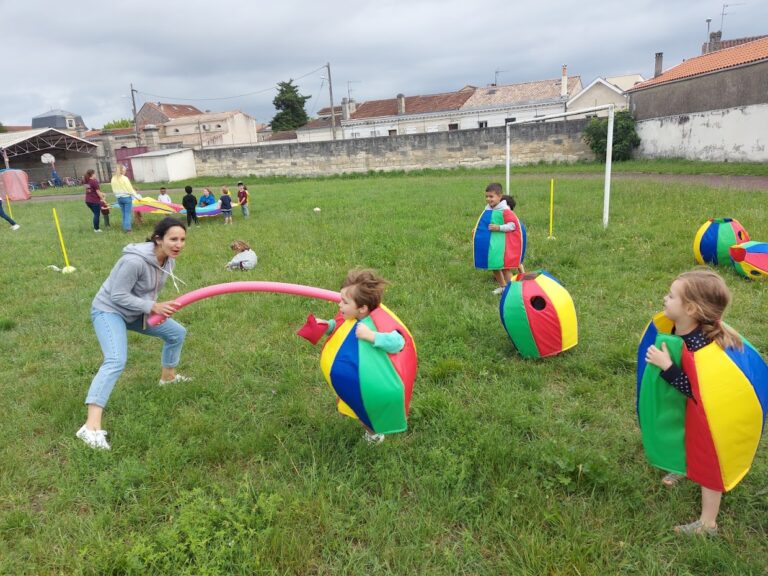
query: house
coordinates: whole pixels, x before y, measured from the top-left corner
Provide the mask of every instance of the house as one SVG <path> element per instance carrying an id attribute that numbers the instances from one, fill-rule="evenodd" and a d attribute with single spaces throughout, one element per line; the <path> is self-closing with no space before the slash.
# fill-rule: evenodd
<path id="1" fill-rule="evenodd" d="M 701 54 L 708 54 L 708 53 L 736 46 L 766 37 L 766 35 L 747 37 L 728 40 L 722 40 L 722 34 L 721 30 L 716 32 L 711 32 L 709 41 L 702 44 Z"/>
<path id="2" fill-rule="evenodd" d="M 572 111 L 605 105 L 613 104 L 616 110 L 627 109 L 629 105 L 629 98 L 626 94 L 626 90 L 635 84 L 644 81 L 643 77 L 637 73 L 623 76 L 603 78 L 597 78 L 585 88 L 569 99 L 567 103 L 567 110 Z M 593 115 L 606 116 L 608 111 L 601 111 Z"/>
<path id="3" fill-rule="evenodd" d="M 637 130 L 641 140 L 639 155 L 645 157 L 678 157 L 694 159 L 762 162 L 768 160 L 768 149 L 765 145 L 764 127 L 768 125 L 768 37 L 764 37 L 689 59 L 667 70 L 662 72 L 663 54 L 657 53 L 654 77 L 629 89 L 631 111 L 637 122 Z"/>
<path id="4" fill-rule="evenodd" d="M 182 117 L 202 114 L 204 112 L 191 105 L 156 102 L 146 102 L 136 115 L 136 123 L 140 129 L 147 125 L 160 125 L 171 120 Z"/>
<path id="5" fill-rule="evenodd" d="M 162 148 L 179 147 L 196 148 L 214 146 L 250 145 L 258 143 L 259 137 L 258 131 L 262 126 L 257 123 L 256 119 L 238 110 L 233 111 L 184 115 L 165 122 L 160 127 L 160 144 Z"/>
<path id="6" fill-rule="evenodd" d="M 67 131 L 73 135 L 82 135 L 87 129 L 87 128 L 81 116 L 61 109 L 53 109 L 49 111 L 32 118 L 32 129 L 47 128 L 52 128 L 63 131 Z"/>
<path id="7" fill-rule="evenodd" d="M 568 78 L 567 69 L 563 66 L 563 75 L 558 79 L 479 88 L 469 85 L 457 91 L 431 95 L 409 96 L 398 94 L 395 98 L 367 101 L 360 104 L 346 98 L 342 99 L 341 114 L 336 115 L 336 139 L 349 139 L 435 132 L 504 126 L 506 121 L 531 118 L 564 111 L 567 100 L 581 90 L 581 81 L 579 76 Z M 332 140 L 330 107 L 318 113 L 318 117 L 296 131 L 299 142 Z"/>

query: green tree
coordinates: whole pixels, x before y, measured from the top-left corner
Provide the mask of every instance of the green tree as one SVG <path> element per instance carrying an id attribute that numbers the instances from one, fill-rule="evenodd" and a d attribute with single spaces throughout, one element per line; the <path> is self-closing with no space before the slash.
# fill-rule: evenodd
<path id="1" fill-rule="evenodd" d="M 616 161 L 629 160 L 633 149 L 639 146 L 640 139 L 636 131 L 635 121 L 631 114 L 628 110 L 619 110 L 614 117 L 612 160 Z M 607 118 L 592 118 L 585 129 L 583 135 L 583 140 L 588 144 L 595 154 L 598 160 L 605 161 L 607 142 L 608 119 Z"/>
<path id="2" fill-rule="evenodd" d="M 282 82 L 278 83 L 278 92 L 273 101 L 273 105 L 278 112 L 273 118 L 270 124 L 273 131 L 292 130 L 302 126 L 308 122 L 308 116 L 304 107 L 306 101 L 312 97 L 310 96 L 299 95 L 298 86 L 294 85 L 292 78 L 287 82 Z"/>
<path id="3" fill-rule="evenodd" d="M 1 121 L 0 124 L 0 133 L 2 133 L 6 132 L 6 128 L 3 125 Z"/>
<path id="4" fill-rule="evenodd" d="M 103 126 L 103 129 L 112 129 L 125 128 L 129 128 L 133 127 L 133 121 L 129 119 L 125 118 L 121 118 L 107 123 Z"/>

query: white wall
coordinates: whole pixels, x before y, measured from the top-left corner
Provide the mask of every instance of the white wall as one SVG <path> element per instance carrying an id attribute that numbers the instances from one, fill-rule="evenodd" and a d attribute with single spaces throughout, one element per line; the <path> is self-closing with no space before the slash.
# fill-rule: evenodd
<path id="1" fill-rule="evenodd" d="M 132 159 L 135 181 L 140 182 L 172 182 L 197 176 L 193 150 L 187 150 L 165 156 L 158 156 L 141 158 L 136 156 Z"/>
<path id="2" fill-rule="evenodd" d="M 733 161 L 764 162 L 768 160 L 768 104 L 757 105 L 651 119 L 637 122 L 637 130 L 642 142 L 634 156 L 643 158 L 657 158 L 674 157 L 713 161 Z"/>

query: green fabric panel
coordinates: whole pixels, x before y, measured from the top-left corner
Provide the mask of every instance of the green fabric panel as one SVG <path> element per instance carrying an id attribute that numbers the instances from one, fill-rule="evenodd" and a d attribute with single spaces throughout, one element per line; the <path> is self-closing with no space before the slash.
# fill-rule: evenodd
<path id="1" fill-rule="evenodd" d="M 641 383 L 638 409 L 643 445 L 648 459 L 651 464 L 661 469 L 680 474 L 686 474 L 685 439 L 685 418 L 687 399 L 684 395 L 664 380 L 661 376 L 661 369 L 649 363 L 645 369 Z M 667 334 L 658 334 L 655 344 L 660 349 L 662 342 L 666 343 L 670 355 L 676 365 L 680 366 L 683 342 L 681 338 Z"/>
<path id="2" fill-rule="evenodd" d="M 488 269 L 493 270 L 500 270 L 504 268 L 504 255 L 506 247 L 506 234 L 502 232 L 491 232 L 490 237 L 488 260 Z M 504 225 L 503 211 L 498 211 L 493 211 L 491 217 L 491 224 Z"/>
<path id="3" fill-rule="evenodd" d="M 718 237 L 717 252 L 717 265 L 726 265 L 731 264 L 730 255 L 730 248 L 731 246 L 739 243 L 731 223 L 724 223 L 720 225 Z"/>
<path id="4" fill-rule="evenodd" d="M 528 320 L 522 295 L 523 287 L 523 282 L 512 282 L 509 286 L 507 293 L 504 300 L 504 307 L 502 315 L 504 326 L 508 334 L 521 356 L 528 358 L 539 358 L 540 355 L 533 336 Z"/>
<path id="5" fill-rule="evenodd" d="M 407 423 L 405 411 L 404 387 L 388 356 L 383 350 L 375 348 L 369 342 L 359 341 L 359 353 L 360 371 L 359 375 L 362 399 L 375 433 L 390 433 L 401 432 L 407 429 Z M 376 330 L 372 320 L 368 317 L 361 321 L 370 328 Z"/>

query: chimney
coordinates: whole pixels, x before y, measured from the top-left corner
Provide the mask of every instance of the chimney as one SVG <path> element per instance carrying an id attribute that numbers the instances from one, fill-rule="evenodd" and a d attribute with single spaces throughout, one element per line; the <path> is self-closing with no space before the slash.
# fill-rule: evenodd
<path id="1" fill-rule="evenodd" d="M 342 98 L 341 106 L 342 110 L 342 120 L 349 120 L 349 102 L 347 97 L 343 97 L 345 98 Z"/>
<path id="2" fill-rule="evenodd" d="M 567 69 L 567 65 L 562 66 L 561 86 L 560 97 L 567 97 L 568 93 L 568 82 Z"/>
<path id="3" fill-rule="evenodd" d="M 710 39 L 708 48 L 708 52 L 713 52 L 722 49 L 721 41 L 722 35 L 721 30 L 716 32 L 710 32 Z"/>
<path id="4" fill-rule="evenodd" d="M 145 142 L 149 151 L 155 151 L 159 149 L 159 130 L 157 126 L 153 124 L 147 124 L 143 129 Z"/>
<path id="5" fill-rule="evenodd" d="M 350 116 L 355 113 L 356 109 L 356 102 L 354 98 L 349 98 L 348 104 Z"/>
<path id="6" fill-rule="evenodd" d="M 654 79 L 662 74 L 662 68 L 663 52 L 657 52 L 655 55 L 655 62 Z"/>
<path id="7" fill-rule="evenodd" d="M 401 93 L 397 95 L 397 114 L 399 115 L 403 115 L 406 113 L 405 108 L 405 98 L 404 94 Z"/>

